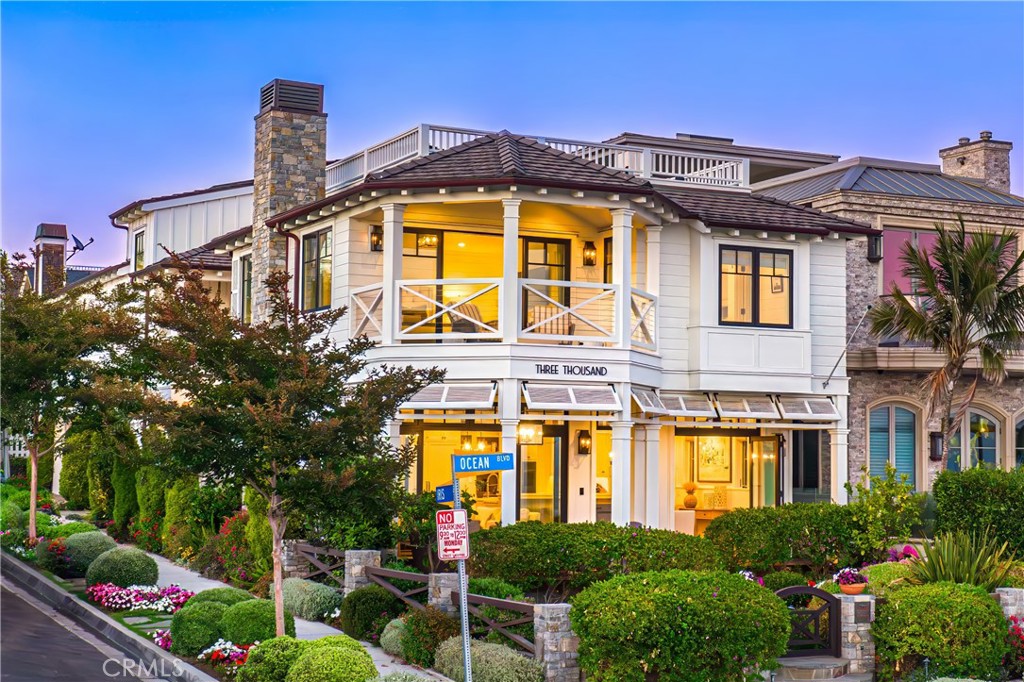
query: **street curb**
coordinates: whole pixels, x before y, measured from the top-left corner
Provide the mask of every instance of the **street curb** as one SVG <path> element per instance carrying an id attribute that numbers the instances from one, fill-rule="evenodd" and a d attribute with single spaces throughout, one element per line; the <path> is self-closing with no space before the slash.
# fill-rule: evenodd
<path id="1" fill-rule="evenodd" d="M 171 678 L 178 682 L 220 682 L 217 679 L 157 646 L 156 644 L 136 634 L 95 607 L 74 596 L 33 569 L 4 552 L 0 552 L 0 570 L 5 578 L 25 589 L 42 602 L 69 618 L 124 653 L 126 657 L 139 664 L 147 670 L 155 670 L 157 678 Z"/>

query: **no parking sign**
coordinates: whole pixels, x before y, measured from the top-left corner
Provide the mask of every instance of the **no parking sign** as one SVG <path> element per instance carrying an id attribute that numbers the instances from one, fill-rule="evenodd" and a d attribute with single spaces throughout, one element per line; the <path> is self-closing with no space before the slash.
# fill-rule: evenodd
<path id="1" fill-rule="evenodd" d="M 466 509 L 437 510 L 436 517 L 438 554 L 441 561 L 451 561 L 466 560 L 469 556 L 469 542 L 468 517 Z"/>

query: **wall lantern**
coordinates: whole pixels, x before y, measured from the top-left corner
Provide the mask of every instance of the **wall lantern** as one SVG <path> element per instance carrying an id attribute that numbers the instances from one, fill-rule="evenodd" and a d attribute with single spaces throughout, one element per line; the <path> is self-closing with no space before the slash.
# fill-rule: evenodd
<path id="1" fill-rule="evenodd" d="M 370 227 L 369 239 L 370 249 L 373 252 L 382 252 L 384 249 L 384 238 L 382 226 L 378 225 L 374 225 Z"/>
<path id="2" fill-rule="evenodd" d="M 592 438 L 590 430 L 580 430 L 578 434 L 577 455 L 590 455 L 592 452 Z"/>
<path id="3" fill-rule="evenodd" d="M 518 429 L 518 439 L 520 444 L 525 445 L 539 445 L 543 444 L 543 425 L 538 423 L 523 422 Z"/>
<path id="4" fill-rule="evenodd" d="M 934 431 L 929 433 L 929 460 L 937 462 L 942 460 L 942 453 L 944 438 L 943 432 Z"/>
<path id="5" fill-rule="evenodd" d="M 594 241 L 585 241 L 583 248 L 583 265 L 591 267 L 596 266 L 597 262 L 597 250 Z"/>
<path id="6" fill-rule="evenodd" d="M 868 248 L 867 259 L 869 262 L 876 263 L 882 260 L 883 256 L 882 249 L 883 247 L 881 235 L 869 235 L 867 244 Z"/>
<path id="7" fill-rule="evenodd" d="M 472 436 L 468 434 L 463 434 L 461 441 L 461 449 L 464 451 L 471 451 L 473 448 L 473 443 Z"/>

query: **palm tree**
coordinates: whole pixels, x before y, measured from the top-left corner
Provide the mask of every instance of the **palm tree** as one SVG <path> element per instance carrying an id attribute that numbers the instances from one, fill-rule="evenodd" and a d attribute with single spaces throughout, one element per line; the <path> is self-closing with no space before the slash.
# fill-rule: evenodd
<path id="1" fill-rule="evenodd" d="M 908 341 L 926 344 L 945 357 L 942 366 L 929 374 L 925 381 L 930 414 L 942 409 L 941 427 L 943 434 L 942 467 L 946 464 L 950 439 L 956 432 L 976 392 L 980 378 L 998 384 L 1007 376 L 1006 361 L 1010 356 L 1024 352 L 1024 251 L 1018 253 L 1018 236 L 1009 230 L 968 234 L 962 218 L 951 228 L 936 224 L 937 240 L 932 251 L 905 242 L 900 254 L 903 274 L 916 290 L 902 293 L 894 282 L 889 293 L 869 312 L 871 331 L 877 336 L 900 336 Z M 966 365 L 976 363 L 977 370 L 954 409 L 955 395 Z"/>

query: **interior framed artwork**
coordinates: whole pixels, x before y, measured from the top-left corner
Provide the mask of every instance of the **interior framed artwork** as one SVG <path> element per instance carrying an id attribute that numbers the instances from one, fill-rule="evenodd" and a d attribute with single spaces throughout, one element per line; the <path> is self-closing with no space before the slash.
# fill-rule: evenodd
<path id="1" fill-rule="evenodd" d="M 726 483 L 731 482 L 732 476 L 731 449 L 731 440 L 727 437 L 712 436 L 699 438 L 697 457 L 697 481 L 704 483 Z"/>

